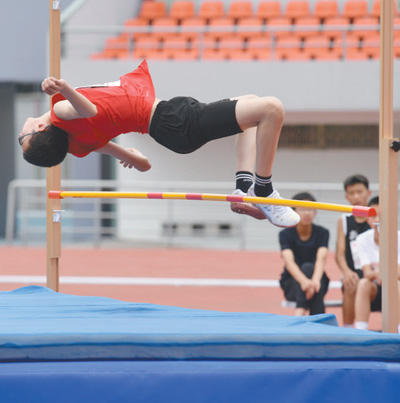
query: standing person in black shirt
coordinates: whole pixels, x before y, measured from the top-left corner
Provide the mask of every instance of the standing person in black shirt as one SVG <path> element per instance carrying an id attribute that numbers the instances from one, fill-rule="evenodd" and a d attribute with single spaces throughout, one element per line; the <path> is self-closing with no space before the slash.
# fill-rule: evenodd
<path id="1" fill-rule="evenodd" d="M 343 275 L 342 283 L 343 301 L 342 309 L 343 313 L 343 323 L 344 327 L 353 327 L 355 315 L 355 299 L 357 287 L 360 279 L 363 275 L 358 257 L 356 240 L 357 236 L 371 228 L 367 222 L 367 217 L 357 217 L 345 214 L 338 221 L 337 237 L 336 252 L 335 256 L 337 264 Z M 364 175 L 354 175 L 347 178 L 344 182 L 345 197 L 349 201 L 351 205 L 367 206 L 371 192 L 369 189 L 369 181 Z"/>
<path id="2" fill-rule="evenodd" d="M 321 226 L 312 223 L 316 215 L 316 210 L 304 208 L 295 208 L 300 217 L 300 221 L 297 227 L 285 229 L 279 233 L 279 239 L 281 248 L 281 252 L 285 265 L 284 271 L 281 277 L 280 283 L 287 300 L 296 302 L 296 308 L 295 315 L 305 315 L 309 309 L 311 315 L 320 314 L 325 312 L 325 308 L 323 300 L 328 288 L 329 280 L 325 272 L 325 267 L 328 251 L 329 231 Z M 316 201 L 314 197 L 307 192 L 297 194 L 292 198 L 295 200 L 301 200 Z"/>

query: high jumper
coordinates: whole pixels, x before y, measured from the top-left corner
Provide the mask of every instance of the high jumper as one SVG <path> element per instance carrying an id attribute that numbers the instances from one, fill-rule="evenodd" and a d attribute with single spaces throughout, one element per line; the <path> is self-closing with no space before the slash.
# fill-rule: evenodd
<path id="1" fill-rule="evenodd" d="M 74 88 L 65 80 L 49 77 L 42 81 L 42 91 L 53 97 L 50 111 L 39 117 L 26 119 L 18 139 L 23 151 L 24 159 L 37 166 L 50 167 L 61 164 L 68 152 L 78 157 L 83 157 L 94 151 L 110 155 L 118 159 L 124 167 L 146 171 L 151 168 L 150 161 L 139 151 L 133 148 L 124 148 L 110 140 L 124 133 L 134 132 L 147 133 L 158 143 L 176 153 L 191 153 L 210 141 L 240 133 L 243 138 L 238 144 L 237 155 L 245 155 L 248 150 L 255 150 L 255 181 L 248 190 L 249 197 L 268 197 L 279 200 L 280 195 L 273 187 L 271 179 L 273 164 L 284 117 L 284 109 L 280 100 L 272 96 L 262 97 L 247 95 L 210 103 L 202 103 L 190 97 L 175 97 L 168 101 L 163 101 L 156 98 L 154 89 L 147 62 L 143 61 L 137 69 L 121 77 L 119 81 L 98 86 Z M 294 227 L 299 221 L 299 216 L 289 206 L 239 203 L 236 210 L 260 219 L 266 218 L 273 224 L 280 227 Z M 237 167 L 240 172 L 241 157 L 238 157 Z"/>

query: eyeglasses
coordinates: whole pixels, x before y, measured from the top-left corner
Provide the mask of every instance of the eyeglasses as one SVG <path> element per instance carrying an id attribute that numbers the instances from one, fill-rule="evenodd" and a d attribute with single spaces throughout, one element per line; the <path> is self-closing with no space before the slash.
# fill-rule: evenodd
<path id="1" fill-rule="evenodd" d="M 28 133 L 24 135 L 18 137 L 18 142 L 21 147 L 23 143 L 22 139 L 23 140 L 26 137 L 33 134 L 38 133 L 36 132 L 30 132 L 32 133 Z"/>
<path id="2" fill-rule="evenodd" d="M 24 135 L 18 137 L 18 142 L 21 147 L 23 143 L 23 141 L 22 140 L 27 136 L 31 135 L 33 133 L 28 133 Z"/>

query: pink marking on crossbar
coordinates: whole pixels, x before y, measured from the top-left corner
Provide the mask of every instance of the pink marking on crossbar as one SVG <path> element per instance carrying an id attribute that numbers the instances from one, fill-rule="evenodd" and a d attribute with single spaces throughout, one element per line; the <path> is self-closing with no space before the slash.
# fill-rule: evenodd
<path id="1" fill-rule="evenodd" d="M 163 193 L 148 193 L 147 196 L 148 199 L 163 199 Z"/>
<path id="2" fill-rule="evenodd" d="M 51 199 L 61 199 L 61 191 L 49 191 L 48 196 Z"/>
<path id="3" fill-rule="evenodd" d="M 226 200 L 230 202 L 244 202 L 243 199 L 244 196 L 234 195 L 227 195 Z"/>
<path id="4" fill-rule="evenodd" d="M 354 206 L 352 210 L 352 214 L 355 216 L 370 217 L 376 216 L 377 214 L 375 209 L 371 207 L 355 206 Z"/>
<path id="5" fill-rule="evenodd" d="M 193 194 L 187 193 L 185 197 L 187 198 L 185 199 L 192 200 L 202 200 L 202 194 Z"/>

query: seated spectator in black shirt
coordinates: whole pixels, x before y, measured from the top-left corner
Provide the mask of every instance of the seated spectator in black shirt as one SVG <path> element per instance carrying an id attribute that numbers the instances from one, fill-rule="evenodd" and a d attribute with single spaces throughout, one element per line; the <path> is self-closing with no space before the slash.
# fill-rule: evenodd
<path id="1" fill-rule="evenodd" d="M 309 311 L 310 315 L 320 314 L 325 312 L 325 308 L 323 300 L 328 288 L 329 280 L 325 272 L 325 268 L 328 250 L 329 231 L 321 226 L 312 223 L 316 215 L 316 210 L 305 208 L 295 208 L 300 217 L 300 223 L 295 227 L 282 230 L 279 234 L 279 239 L 281 248 L 281 252 L 285 265 L 284 271 L 281 277 L 280 283 L 287 300 L 296 302 L 296 308 L 295 315 L 304 315 Z M 297 194 L 292 198 L 295 200 L 302 200 L 315 201 L 315 198 L 307 192 Z"/>

